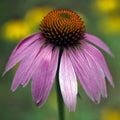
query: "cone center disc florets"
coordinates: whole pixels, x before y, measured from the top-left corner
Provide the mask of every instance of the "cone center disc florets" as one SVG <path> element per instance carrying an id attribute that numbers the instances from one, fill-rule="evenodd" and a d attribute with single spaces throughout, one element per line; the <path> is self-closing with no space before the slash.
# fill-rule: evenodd
<path id="1" fill-rule="evenodd" d="M 45 18 L 44 16 L 43 22 L 42 20 L 41 26 L 40 28 L 43 36 L 46 40 L 46 43 L 49 44 L 49 43 L 55 45 L 53 46 L 66 47 L 73 47 L 79 44 L 80 44 L 80 39 L 81 41 L 84 37 L 85 29 L 85 27 L 82 20 L 81 19 L 75 12 L 68 10 L 61 9 L 59 10 L 55 10 L 49 13 L 48 14 Z"/>

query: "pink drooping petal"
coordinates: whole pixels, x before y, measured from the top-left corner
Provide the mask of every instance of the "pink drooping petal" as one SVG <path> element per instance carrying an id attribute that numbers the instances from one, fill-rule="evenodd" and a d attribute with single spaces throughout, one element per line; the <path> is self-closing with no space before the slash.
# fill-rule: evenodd
<path id="1" fill-rule="evenodd" d="M 82 51 L 78 49 L 79 50 L 72 51 L 74 50 L 71 50 L 69 55 L 71 59 L 72 63 L 76 73 L 81 85 L 85 91 L 87 95 L 88 95 L 91 100 L 97 103 L 101 102 L 100 101 L 100 95 L 101 95 L 98 87 L 94 76 L 91 72 L 91 70 L 89 66 L 89 64 L 87 60 L 85 55 L 84 55 L 83 51 Z"/>
<path id="2" fill-rule="evenodd" d="M 31 50 L 30 52 L 29 50 L 29 54 L 24 57 L 18 68 L 14 77 L 14 79 L 11 87 L 12 91 L 15 91 L 16 89 L 20 84 L 24 86 L 27 85 L 27 84 L 29 81 L 35 69 L 35 59 L 36 59 L 38 54 L 40 51 L 41 46 L 39 45 L 39 41 L 37 41 L 33 44 L 36 44 L 33 46 L 36 46 L 32 49 Z"/>
<path id="3" fill-rule="evenodd" d="M 99 47 L 112 56 L 113 56 L 113 55 L 108 46 L 101 40 L 97 37 L 93 35 L 86 33 L 85 36 L 86 40 L 98 46 Z"/>
<path id="4" fill-rule="evenodd" d="M 52 47 L 51 46 L 47 46 L 47 47 L 43 49 L 41 53 L 39 55 L 37 59 L 38 61 L 38 65 L 36 70 L 33 75 L 32 86 L 32 93 L 33 99 L 38 106 L 40 107 L 45 103 L 48 96 L 50 92 L 55 78 L 57 67 L 58 62 L 59 50 L 57 49 L 52 50 Z"/>
<path id="5" fill-rule="evenodd" d="M 5 70 L 4 74 L 8 71 L 21 60 L 33 49 L 34 49 L 35 45 L 34 42 L 36 42 L 36 40 L 39 40 L 39 44 L 42 44 L 42 40 L 40 39 L 42 39 L 40 35 L 40 33 L 36 33 L 26 38 L 19 43 L 13 51 L 10 57 L 6 67 Z"/>
<path id="6" fill-rule="evenodd" d="M 69 111 L 75 111 L 76 104 L 77 88 L 77 82 L 75 73 L 69 57 L 66 51 L 67 50 L 64 50 L 62 56 L 60 65 L 59 78 L 60 86 L 62 95 L 65 103 L 69 109 Z"/>
<path id="7" fill-rule="evenodd" d="M 100 92 L 103 97 L 107 97 L 107 91 L 106 86 L 105 75 L 102 69 L 98 63 L 96 63 L 98 62 L 93 59 L 93 56 L 90 55 L 87 51 L 89 51 L 89 49 L 83 49 L 85 57 L 88 62 L 89 66 L 91 70 L 91 73 L 94 78 L 95 82 L 97 83 L 97 87 L 98 87 Z"/>
<path id="8" fill-rule="evenodd" d="M 86 48 L 87 52 L 93 57 L 91 58 L 95 60 L 93 61 L 97 61 L 97 62 L 101 67 L 107 78 L 112 86 L 114 87 L 114 83 L 112 79 L 112 77 L 110 73 L 109 69 L 103 55 L 102 54 L 99 50 L 92 45 L 88 44 L 90 43 L 84 42 L 83 47 Z"/>

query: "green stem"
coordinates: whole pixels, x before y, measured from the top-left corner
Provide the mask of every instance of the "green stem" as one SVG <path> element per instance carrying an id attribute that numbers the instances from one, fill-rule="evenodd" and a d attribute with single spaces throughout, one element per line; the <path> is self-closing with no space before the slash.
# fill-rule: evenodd
<path id="1" fill-rule="evenodd" d="M 58 65 L 56 77 L 56 84 L 57 96 L 58 108 L 59 116 L 59 120 L 65 120 L 64 109 L 64 104 L 61 92 L 59 82 L 59 74 L 60 62 L 62 53 L 62 49 L 61 48 L 59 56 Z"/>

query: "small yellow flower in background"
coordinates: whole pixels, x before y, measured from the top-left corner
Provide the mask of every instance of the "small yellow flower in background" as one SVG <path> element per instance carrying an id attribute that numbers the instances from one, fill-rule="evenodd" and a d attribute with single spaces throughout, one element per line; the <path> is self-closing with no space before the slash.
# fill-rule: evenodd
<path id="1" fill-rule="evenodd" d="M 12 20 L 5 23 L 2 27 L 2 33 L 4 38 L 10 41 L 14 41 L 22 39 L 24 36 L 30 34 L 30 29 L 27 23 L 22 20 L 16 19 L 17 20 Z"/>
<path id="2" fill-rule="evenodd" d="M 102 111 L 101 118 L 100 120 L 120 120 L 120 109 L 106 109 Z"/>
<path id="3" fill-rule="evenodd" d="M 93 6 L 95 7 L 93 8 L 97 8 L 94 10 L 98 10 L 100 12 L 104 13 L 108 13 L 117 9 L 119 4 L 118 1 L 119 0 L 97 0 L 95 1 Z"/>
<path id="4" fill-rule="evenodd" d="M 40 7 L 29 10 L 26 14 L 24 20 L 27 21 L 27 22 L 31 28 L 32 29 L 36 27 L 34 26 L 38 26 L 41 22 L 43 20 L 44 16 L 46 16 L 48 12 L 50 12 L 53 8 L 49 6 L 43 6 L 45 7 Z"/>
<path id="5" fill-rule="evenodd" d="M 5 39 L 9 41 L 19 41 L 26 36 L 30 34 L 38 29 L 38 26 L 41 22 L 44 17 L 44 15 L 45 17 L 47 13 L 52 10 L 52 7 L 44 6 L 46 7 L 40 7 L 32 9 L 26 13 L 25 17 L 20 19 L 15 19 L 14 21 L 14 19 L 7 22 L 2 26 L 2 34 Z"/>
<path id="6" fill-rule="evenodd" d="M 111 17 L 108 17 L 100 21 L 100 23 L 98 25 L 99 29 L 102 30 L 103 33 L 108 34 L 113 34 L 120 33 L 120 16 L 115 16 Z"/>

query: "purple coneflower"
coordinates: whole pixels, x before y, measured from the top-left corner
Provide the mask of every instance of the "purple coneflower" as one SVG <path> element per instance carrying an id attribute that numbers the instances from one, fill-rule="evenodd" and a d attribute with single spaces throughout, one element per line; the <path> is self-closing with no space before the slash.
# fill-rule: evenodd
<path id="1" fill-rule="evenodd" d="M 57 70 L 59 73 L 59 83 L 63 99 L 70 112 L 71 111 L 74 111 L 76 106 L 76 100 L 78 91 L 77 80 L 83 88 L 90 99 L 94 102 L 99 103 L 101 97 L 107 97 L 106 83 L 105 76 L 113 87 L 114 85 L 112 78 L 105 60 L 103 54 L 95 47 L 97 46 L 102 49 L 109 54 L 112 55 L 111 51 L 109 49 L 105 43 L 95 36 L 92 35 L 85 32 L 85 27 L 83 22 L 79 16 L 74 12 L 69 10 L 61 9 L 59 10 L 55 10 L 49 13 L 43 20 L 40 26 L 40 31 L 32 35 L 27 37 L 19 43 L 12 53 L 9 60 L 5 70 L 5 74 L 8 71 L 19 62 L 20 62 L 19 66 L 14 77 L 11 89 L 15 91 L 18 86 L 21 85 L 25 87 L 32 77 L 32 96 L 34 101 L 39 107 L 43 105 L 46 101 L 53 85 Z"/>

